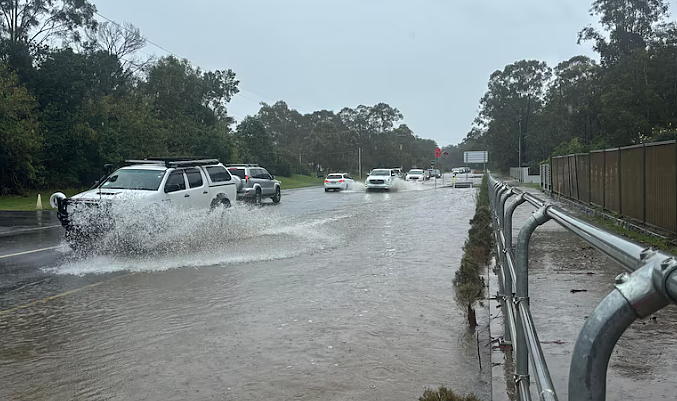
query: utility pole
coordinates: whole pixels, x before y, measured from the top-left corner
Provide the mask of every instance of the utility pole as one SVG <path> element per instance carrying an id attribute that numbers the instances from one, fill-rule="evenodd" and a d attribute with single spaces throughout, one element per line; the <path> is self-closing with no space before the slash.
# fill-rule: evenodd
<path id="1" fill-rule="evenodd" d="M 361 149 L 362 148 L 358 147 L 358 166 L 360 179 L 362 179 L 362 172 L 361 155 Z"/>
<path id="2" fill-rule="evenodd" d="M 521 124 L 521 120 L 518 120 L 519 129 L 518 148 L 519 155 L 518 156 L 518 168 L 522 168 L 522 135 Z"/>

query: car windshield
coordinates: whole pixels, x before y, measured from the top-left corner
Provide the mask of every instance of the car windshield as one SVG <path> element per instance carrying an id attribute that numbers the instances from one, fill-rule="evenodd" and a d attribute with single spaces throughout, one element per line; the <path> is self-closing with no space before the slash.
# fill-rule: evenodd
<path id="1" fill-rule="evenodd" d="M 419 170 L 420 171 L 413 170 L 408 172 L 409 175 L 419 175 L 423 174 L 423 172 Z"/>
<path id="2" fill-rule="evenodd" d="M 120 169 L 115 172 L 104 181 L 100 188 L 105 189 L 122 189 L 145 190 L 154 191 L 158 189 L 162 181 L 165 171 L 161 170 L 137 169 Z"/>
<path id="3" fill-rule="evenodd" d="M 327 176 L 327 179 L 342 179 L 343 177 L 342 175 L 334 174 Z"/>
<path id="4" fill-rule="evenodd" d="M 380 170 L 373 170 L 370 174 L 370 175 L 377 176 L 390 176 L 391 174 L 390 170 L 382 169 L 378 169 Z"/>

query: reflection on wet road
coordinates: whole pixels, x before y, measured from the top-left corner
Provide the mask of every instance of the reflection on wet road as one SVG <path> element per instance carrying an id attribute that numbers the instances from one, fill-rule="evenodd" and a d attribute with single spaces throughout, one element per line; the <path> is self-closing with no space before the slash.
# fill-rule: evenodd
<path id="1" fill-rule="evenodd" d="M 16 400 L 115 399 L 177 400 L 196 399 L 314 399 L 416 400 L 426 387 L 442 386 L 489 395 L 488 371 L 479 372 L 474 335 L 467 333 L 461 310 L 454 305 L 452 282 L 474 207 L 474 189 L 437 189 L 419 184 L 388 193 L 344 192 L 325 194 L 321 188 L 285 192 L 281 204 L 257 208 L 241 206 L 227 212 L 221 221 L 190 213 L 173 217 L 163 227 L 162 236 L 134 237 L 134 243 L 160 245 L 160 250 L 149 247 L 117 248 L 114 241 L 96 256 L 73 255 L 61 242 L 62 229 L 47 229 L 0 236 L 0 255 L 54 246 L 58 248 L 0 259 L 0 399 Z"/>

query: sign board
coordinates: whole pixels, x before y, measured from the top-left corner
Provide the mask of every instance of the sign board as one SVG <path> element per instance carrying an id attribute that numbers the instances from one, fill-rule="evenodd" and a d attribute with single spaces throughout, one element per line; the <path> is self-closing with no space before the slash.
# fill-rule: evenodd
<path id="1" fill-rule="evenodd" d="M 449 155 L 449 153 L 450 152 L 446 151 L 442 153 L 442 158 L 447 158 Z"/>
<path id="2" fill-rule="evenodd" d="M 464 154 L 464 162 L 467 164 L 475 163 L 480 164 L 488 162 L 488 151 L 465 151 Z"/>
<path id="3" fill-rule="evenodd" d="M 436 148 L 435 151 L 435 157 L 438 158 L 441 156 L 442 152 L 440 148 Z"/>
<path id="4" fill-rule="evenodd" d="M 435 163 L 435 161 L 433 160 L 431 160 L 431 167 L 434 167 Z"/>

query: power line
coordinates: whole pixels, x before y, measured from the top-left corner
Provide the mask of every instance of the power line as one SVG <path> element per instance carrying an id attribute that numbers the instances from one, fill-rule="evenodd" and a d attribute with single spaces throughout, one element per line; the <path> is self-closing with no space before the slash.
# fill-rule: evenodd
<path id="1" fill-rule="evenodd" d="M 239 96 L 246 99 L 260 104 L 261 102 L 257 100 L 248 97 L 240 92 L 247 92 L 259 98 L 275 103 L 276 101 L 272 99 L 258 94 L 241 87 L 239 87 L 239 92 L 233 96 Z M 183 59 L 188 60 L 187 58 L 182 57 L 176 53 L 166 48 L 151 40 L 147 37 L 143 35 L 143 39 L 148 43 L 179 59 Z M 130 32 L 129 28 L 128 28 L 109 18 L 103 15 L 97 11 L 95 11 L 95 14 L 107 21 L 113 24 L 119 28 Z M 294 108 L 308 114 L 312 114 L 309 112 L 301 108 Z"/>

